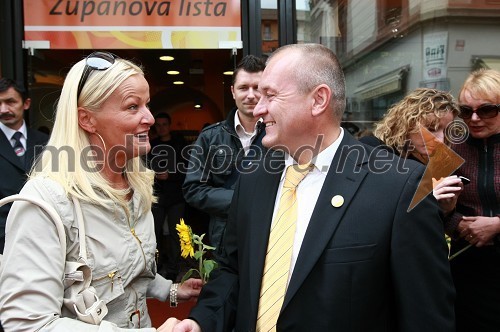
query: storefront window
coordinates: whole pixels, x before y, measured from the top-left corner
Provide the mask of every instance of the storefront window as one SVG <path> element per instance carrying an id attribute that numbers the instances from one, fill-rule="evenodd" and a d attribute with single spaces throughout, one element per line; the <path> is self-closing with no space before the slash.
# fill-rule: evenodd
<path id="1" fill-rule="evenodd" d="M 297 29 L 297 43 L 307 42 L 320 43 L 336 52 L 345 71 L 347 87 L 347 107 L 343 121 L 355 124 L 360 130 L 371 127 L 374 122 L 380 119 L 392 104 L 399 101 L 404 95 L 418 87 L 429 87 L 449 91 L 456 96 L 465 78 L 471 70 L 481 67 L 498 68 L 500 64 L 500 43 L 490 42 L 499 38 L 500 28 L 497 22 L 500 16 L 500 3 L 487 0 L 438 0 L 430 2 L 422 0 L 379 0 L 375 1 L 353 0 L 296 0 Z"/>
<path id="2" fill-rule="evenodd" d="M 268 55 L 272 52 L 279 47 L 279 23 L 277 7 L 277 0 L 262 0 L 261 3 L 262 12 L 261 10 L 262 28 L 262 55 Z"/>

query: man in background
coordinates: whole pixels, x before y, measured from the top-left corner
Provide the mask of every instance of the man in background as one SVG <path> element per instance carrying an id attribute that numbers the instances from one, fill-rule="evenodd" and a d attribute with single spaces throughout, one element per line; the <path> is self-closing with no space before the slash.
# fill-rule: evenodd
<path id="1" fill-rule="evenodd" d="M 182 150 L 187 144 L 183 136 L 172 132 L 171 129 L 171 118 L 169 114 L 162 112 L 155 115 L 155 126 L 157 137 L 151 141 L 151 149 L 148 157 L 148 161 L 151 169 L 155 170 L 155 181 L 154 188 L 155 194 L 158 198 L 158 202 L 153 204 L 152 211 L 154 217 L 156 238 L 157 238 L 157 247 L 159 251 L 158 270 L 163 276 L 175 282 L 180 271 L 180 246 L 178 234 L 175 228 L 176 224 L 180 223 L 180 218 L 184 217 L 185 207 L 185 201 L 182 194 L 182 186 L 184 179 L 185 160 L 183 159 Z"/>
<path id="2" fill-rule="evenodd" d="M 30 170 L 36 158 L 46 144 L 48 139 L 48 135 L 38 131 L 28 128 L 24 119 L 24 112 L 29 109 L 31 101 L 25 89 L 14 81 L 7 78 L 0 78 L 0 169 L 2 173 L 2 179 L 0 182 L 0 199 L 15 194 L 19 193 L 27 178 L 27 174 Z M 3 253 L 5 238 L 5 226 L 8 213 L 11 205 L 8 204 L 0 207 L 0 253 Z"/>
<path id="3" fill-rule="evenodd" d="M 253 116 L 253 111 L 260 98 L 260 94 L 257 89 L 265 64 L 261 59 L 252 55 L 244 56 L 233 73 L 231 91 L 237 107 L 228 114 L 226 120 L 206 127 L 201 133 L 191 149 L 187 173 L 183 188 L 184 197 L 189 205 L 210 215 L 209 230 L 209 243 L 216 248 L 214 255 L 217 260 L 223 253 L 223 240 L 230 203 L 233 195 L 235 184 L 242 170 L 251 167 L 251 163 L 259 159 L 262 154 L 262 147 L 261 142 L 264 131 L 260 124 L 259 117 Z"/>

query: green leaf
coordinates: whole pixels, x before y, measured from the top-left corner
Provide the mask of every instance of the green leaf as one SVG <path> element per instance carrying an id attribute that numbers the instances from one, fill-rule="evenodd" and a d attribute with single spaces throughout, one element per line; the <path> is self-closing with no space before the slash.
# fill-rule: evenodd
<path id="1" fill-rule="evenodd" d="M 196 260 L 198 260 L 203 256 L 203 252 L 201 251 L 196 251 L 194 254 L 195 261 Z"/>
<path id="2" fill-rule="evenodd" d="M 212 246 L 204 245 L 203 248 L 209 250 L 215 250 L 216 248 Z"/>
<path id="3" fill-rule="evenodd" d="M 188 270 L 184 275 L 181 280 L 181 284 L 183 284 L 186 280 L 190 278 L 193 273 L 194 272 L 198 272 L 199 275 L 199 271 L 195 269 L 191 268 L 193 269 Z"/>
<path id="4" fill-rule="evenodd" d="M 209 277 L 211 272 L 218 267 L 218 264 L 213 260 L 205 260 L 203 263 L 203 274 L 204 274 L 206 279 L 208 280 Z"/>

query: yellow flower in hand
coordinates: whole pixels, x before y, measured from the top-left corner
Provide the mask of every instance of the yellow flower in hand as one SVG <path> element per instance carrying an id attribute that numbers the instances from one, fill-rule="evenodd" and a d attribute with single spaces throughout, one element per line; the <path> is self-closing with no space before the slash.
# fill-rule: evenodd
<path id="1" fill-rule="evenodd" d="M 180 224 L 176 224 L 176 229 L 178 232 L 180 241 L 181 251 L 181 255 L 183 258 L 187 258 L 187 256 L 194 257 L 194 248 L 192 240 L 192 232 L 190 227 L 184 223 L 184 221 L 182 217 L 180 220 Z"/>
<path id="2" fill-rule="evenodd" d="M 175 225 L 179 236 L 181 249 L 181 255 L 183 258 L 187 258 L 187 256 L 194 257 L 194 259 L 198 261 L 198 269 L 190 268 L 181 279 L 181 284 L 191 276 L 195 272 L 199 275 L 204 284 L 207 281 L 212 271 L 217 268 L 218 264 L 213 260 L 202 257 L 210 250 L 214 250 L 215 248 L 204 244 L 203 241 L 205 234 L 199 235 L 193 233 L 190 226 L 185 224 L 184 219 L 180 218 L 180 224 Z M 197 249 L 195 253 L 194 249 L 195 245 Z"/>

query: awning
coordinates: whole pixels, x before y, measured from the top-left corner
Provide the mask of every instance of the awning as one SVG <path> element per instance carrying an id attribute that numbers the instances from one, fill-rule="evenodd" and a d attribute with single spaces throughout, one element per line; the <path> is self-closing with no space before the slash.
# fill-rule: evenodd
<path id="1" fill-rule="evenodd" d="M 404 74 L 409 70 L 409 66 L 405 66 L 389 73 L 366 82 L 358 87 L 355 91 L 355 94 L 359 94 L 361 99 L 372 99 L 384 95 L 398 91 L 402 89 L 402 81 Z"/>
<path id="2" fill-rule="evenodd" d="M 485 57 L 481 57 L 479 61 L 479 65 L 484 68 L 493 69 L 500 71 L 500 58 Z"/>

